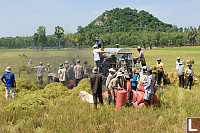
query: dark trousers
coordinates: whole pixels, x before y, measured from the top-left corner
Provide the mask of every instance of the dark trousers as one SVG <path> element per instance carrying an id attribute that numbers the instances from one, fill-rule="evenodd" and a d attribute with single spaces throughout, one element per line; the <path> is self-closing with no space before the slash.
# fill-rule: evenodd
<path id="1" fill-rule="evenodd" d="M 191 91 L 191 87 L 193 82 L 193 77 L 191 76 L 187 76 L 186 85 L 185 89 L 187 89 L 187 88 L 190 82 L 190 89 Z"/>
<path id="2" fill-rule="evenodd" d="M 95 108 L 97 109 L 97 96 L 99 99 L 99 104 L 100 102 L 102 106 L 103 104 L 103 100 L 102 93 L 93 93 L 93 99 Z"/>
<path id="3" fill-rule="evenodd" d="M 179 87 L 181 87 L 181 85 L 184 89 L 184 75 L 177 76 L 179 77 Z"/>
<path id="4" fill-rule="evenodd" d="M 132 102 L 133 100 L 133 94 L 132 90 L 135 90 L 136 92 L 137 86 L 131 86 L 130 97 Z"/>
<path id="5" fill-rule="evenodd" d="M 157 84 L 160 85 L 161 83 L 161 78 L 163 78 L 163 83 L 165 86 L 165 75 L 163 70 L 162 72 L 160 72 L 158 73 L 158 77 Z"/>
<path id="6" fill-rule="evenodd" d="M 53 76 L 48 76 L 47 79 L 47 84 L 48 84 L 53 81 Z"/>
<path id="7" fill-rule="evenodd" d="M 39 84 L 42 85 L 43 85 L 43 76 L 38 76 Z"/>
<path id="8" fill-rule="evenodd" d="M 75 86 L 79 85 L 78 84 L 82 79 L 83 78 L 79 79 L 75 79 Z"/>

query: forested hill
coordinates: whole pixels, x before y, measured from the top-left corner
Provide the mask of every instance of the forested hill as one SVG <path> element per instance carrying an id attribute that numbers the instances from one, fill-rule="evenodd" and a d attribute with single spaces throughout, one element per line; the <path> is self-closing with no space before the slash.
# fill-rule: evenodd
<path id="1" fill-rule="evenodd" d="M 108 11 L 106 11 L 96 19 L 87 26 L 82 29 L 86 32 L 93 30 L 94 30 L 98 32 L 99 34 L 104 33 L 124 32 L 131 32 L 147 29 L 150 31 L 161 31 L 165 32 L 168 29 L 173 27 L 171 26 L 173 25 L 164 23 L 157 18 L 155 17 L 151 14 L 143 10 L 139 11 L 135 9 L 127 8 L 124 9 L 116 8 L 115 9 Z"/>

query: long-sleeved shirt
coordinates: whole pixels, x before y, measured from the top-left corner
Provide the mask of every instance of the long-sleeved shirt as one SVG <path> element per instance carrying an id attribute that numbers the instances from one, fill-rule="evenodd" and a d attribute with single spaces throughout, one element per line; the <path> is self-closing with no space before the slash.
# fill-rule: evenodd
<path id="1" fill-rule="evenodd" d="M 122 85 L 119 79 L 117 78 L 115 78 L 111 80 L 108 87 L 109 89 L 111 89 L 109 88 L 114 89 L 119 87 L 117 87 L 115 86 L 119 84 L 119 85 L 122 89 Z"/>
<path id="2" fill-rule="evenodd" d="M 61 69 L 58 70 L 59 81 L 67 81 L 68 79 L 68 77 L 67 72 L 65 68 Z"/>
<path id="3" fill-rule="evenodd" d="M 179 69 L 179 64 L 182 64 L 182 61 L 178 62 L 177 60 L 176 62 L 176 69 Z"/>
<path id="4" fill-rule="evenodd" d="M 178 67 L 178 76 L 184 75 L 184 65 L 182 65 Z"/>
<path id="5" fill-rule="evenodd" d="M 188 76 L 194 76 L 194 72 L 192 68 L 190 68 L 192 69 L 188 68 L 185 70 L 185 74 Z M 190 73 L 192 74 L 189 74 Z"/>
<path id="6" fill-rule="evenodd" d="M 155 86 L 155 79 L 153 75 L 149 75 L 148 77 L 148 81 L 146 85 L 145 87 L 144 85 L 144 90 L 145 88 L 147 92 L 151 94 L 155 93 L 154 92 L 154 91 L 153 87 Z"/>
<path id="7" fill-rule="evenodd" d="M 39 66 L 35 67 L 35 68 L 37 72 L 38 77 L 39 76 L 43 76 L 43 72 L 45 71 L 45 67 L 43 66 Z"/>
<path id="8" fill-rule="evenodd" d="M 148 75 L 146 73 L 140 72 L 139 75 L 139 86 L 142 84 L 147 82 L 148 80 Z"/>
<path id="9" fill-rule="evenodd" d="M 83 67 L 79 64 L 78 64 L 74 67 L 75 77 L 76 79 L 80 79 L 83 78 L 84 72 Z"/>
<path id="10" fill-rule="evenodd" d="M 108 88 L 110 82 L 113 78 L 113 76 L 110 72 L 109 74 L 106 81 L 106 87 Z"/>

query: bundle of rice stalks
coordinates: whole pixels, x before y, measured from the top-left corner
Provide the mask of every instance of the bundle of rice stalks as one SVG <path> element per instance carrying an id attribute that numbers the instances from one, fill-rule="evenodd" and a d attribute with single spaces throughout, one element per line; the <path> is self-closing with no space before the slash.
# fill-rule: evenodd
<path id="1" fill-rule="evenodd" d="M 165 82 L 168 84 L 175 84 L 179 82 L 178 73 L 177 71 L 167 71 L 169 72 L 165 73 Z"/>
<path id="2" fill-rule="evenodd" d="M 92 94 L 91 86 L 90 83 L 90 79 L 88 78 L 84 78 L 86 79 L 82 79 L 79 83 L 78 86 L 73 89 L 74 91 L 78 91 L 80 94 L 80 91 L 85 91 L 91 94 Z"/>
<path id="3" fill-rule="evenodd" d="M 42 105 L 52 105 L 52 103 L 47 99 L 46 99 L 39 95 L 35 93 L 36 94 L 28 94 L 21 98 L 16 100 L 7 106 L 6 109 L 11 111 L 12 110 L 20 109 L 25 110 L 30 109 L 28 110 L 32 110 L 36 109 Z"/>
<path id="4" fill-rule="evenodd" d="M 35 90 L 36 89 L 34 84 L 32 83 L 30 83 L 32 82 L 27 79 L 21 78 L 18 79 L 16 79 L 16 82 L 17 86 L 15 91 L 18 92 L 20 92 L 21 90 L 25 91 L 23 90 Z"/>
<path id="5" fill-rule="evenodd" d="M 48 99 L 54 99 L 60 96 L 67 96 L 71 95 L 71 93 L 67 87 L 63 86 L 63 85 L 62 83 L 54 82 L 56 83 L 51 83 L 46 86 L 43 90 L 37 92 L 41 94 L 39 95 L 43 95 L 41 96 Z"/>

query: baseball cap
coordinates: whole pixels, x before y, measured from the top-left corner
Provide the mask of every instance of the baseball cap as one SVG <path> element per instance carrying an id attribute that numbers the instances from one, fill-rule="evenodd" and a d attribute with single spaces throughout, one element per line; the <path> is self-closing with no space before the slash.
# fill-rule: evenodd
<path id="1" fill-rule="evenodd" d="M 161 61 L 160 57 L 159 59 L 158 57 L 157 61 Z"/>
<path id="2" fill-rule="evenodd" d="M 146 72 L 148 72 L 152 73 L 152 69 L 148 68 Z"/>

